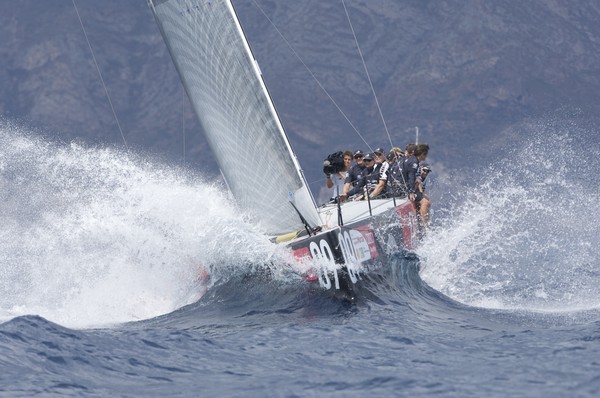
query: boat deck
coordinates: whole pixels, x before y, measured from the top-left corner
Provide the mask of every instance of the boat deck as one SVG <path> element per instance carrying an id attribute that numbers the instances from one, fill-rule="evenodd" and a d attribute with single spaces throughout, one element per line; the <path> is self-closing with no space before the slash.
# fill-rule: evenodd
<path id="1" fill-rule="evenodd" d="M 379 215 L 395 207 L 406 203 L 408 200 L 404 198 L 400 199 L 396 198 L 395 203 L 393 198 L 388 198 L 384 199 L 374 199 L 370 201 L 370 211 L 368 201 L 351 201 L 342 203 L 341 208 L 342 218 L 343 224 L 347 224 L 369 218 L 369 217 Z M 323 229 L 329 229 L 339 226 L 338 213 L 338 205 L 333 203 L 324 205 L 318 208 L 318 211 L 324 224 Z"/>

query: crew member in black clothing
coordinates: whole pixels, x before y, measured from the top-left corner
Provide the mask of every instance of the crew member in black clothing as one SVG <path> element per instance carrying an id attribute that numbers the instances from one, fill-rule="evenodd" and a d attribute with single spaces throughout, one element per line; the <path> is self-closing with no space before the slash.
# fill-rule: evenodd
<path id="1" fill-rule="evenodd" d="M 428 163 L 424 161 L 420 161 L 419 166 L 417 173 L 417 190 L 421 192 L 423 196 L 419 203 L 419 210 L 422 222 L 425 228 L 427 228 L 429 224 L 429 219 L 431 202 L 429 196 L 426 191 L 426 179 L 429 174 L 431 170 Z"/>
<path id="2" fill-rule="evenodd" d="M 417 189 L 416 179 L 420 161 L 425 161 L 428 154 L 429 146 L 426 144 L 420 144 L 415 147 L 414 155 L 405 160 L 402 171 L 402 176 L 406 184 L 406 190 L 409 198 L 418 214 L 421 214 L 420 203 L 423 197 L 423 192 Z M 421 216 L 422 221 L 424 222 L 429 219 L 428 214 L 426 218 Z M 423 224 L 426 228 L 427 225 Z"/>
<path id="3" fill-rule="evenodd" d="M 414 155 L 414 153 L 416 146 L 415 144 L 407 144 L 405 147 L 404 157 L 402 159 L 401 166 L 400 164 L 401 173 L 401 177 L 403 177 L 403 174 L 402 174 L 405 167 L 404 164 L 408 162 L 410 158 Z M 407 186 L 406 188 L 408 182 L 403 178 L 403 182 L 405 190 L 405 193 L 408 194 L 406 190 Z"/>
<path id="4" fill-rule="evenodd" d="M 366 168 L 364 164 L 364 154 L 361 150 L 357 150 L 354 154 L 355 163 L 352 167 L 348 173 L 343 190 L 343 194 L 347 194 L 350 189 L 358 183 L 364 175 Z"/>
<path id="5" fill-rule="evenodd" d="M 402 165 L 402 178 L 406 186 L 405 189 L 411 202 L 415 202 L 416 188 L 416 174 L 418 169 L 418 165 L 419 161 L 413 154 L 412 156 L 406 157 Z"/>
<path id="6" fill-rule="evenodd" d="M 402 172 L 402 176 L 407 186 L 407 192 L 410 201 L 418 204 L 422 197 L 422 192 L 419 192 L 416 188 L 416 179 L 420 161 L 424 161 L 427 156 L 429 148 L 428 144 L 418 144 L 413 155 L 406 159 L 403 164 Z"/>
<path id="7" fill-rule="evenodd" d="M 405 147 L 405 152 L 404 154 L 405 160 L 414 155 L 414 153 L 416 146 L 415 144 L 407 144 Z"/>
<path id="8" fill-rule="evenodd" d="M 402 178 L 402 166 L 404 159 L 401 150 L 398 148 L 393 148 L 387 155 L 388 162 L 391 162 L 387 172 L 388 174 L 387 184 L 388 196 L 391 197 L 403 197 L 407 195 L 404 191 L 404 186 Z"/>
<path id="9" fill-rule="evenodd" d="M 426 179 L 430 172 L 432 171 L 430 166 L 429 163 L 425 162 L 419 162 L 419 168 L 417 174 L 417 184 L 420 184 L 421 187 L 421 191 L 425 193 L 426 189 Z"/>
<path id="10" fill-rule="evenodd" d="M 404 152 L 401 148 L 397 147 L 394 147 L 390 150 L 395 152 L 398 161 L 399 160 L 403 160 L 404 156 Z"/>
<path id="11" fill-rule="evenodd" d="M 354 187 L 349 190 L 346 194 L 341 197 L 342 201 L 351 196 L 357 195 L 356 200 L 364 199 L 364 191 L 370 192 L 376 187 L 379 181 L 380 174 L 378 168 L 376 168 L 374 161 L 375 157 L 372 153 L 368 153 L 363 157 L 363 162 L 366 168 L 362 177 Z"/>

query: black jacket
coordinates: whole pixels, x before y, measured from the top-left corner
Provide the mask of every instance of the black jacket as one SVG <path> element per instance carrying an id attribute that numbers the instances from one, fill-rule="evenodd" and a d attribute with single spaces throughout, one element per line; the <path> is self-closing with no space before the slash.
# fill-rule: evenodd
<path id="1" fill-rule="evenodd" d="M 415 182 L 416 180 L 417 172 L 419 165 L 419 161 L 415 155 L 405 159 L 402 165 L 402 174 L 403 180 L 406 184 L 408 193 L 416 193 L 416 186 Z"/>
<path id="2" fill-rule="evenodd" d="M 355 164 L 350 170 L 348 173 L 348 177 L 346 179 L 345 183 L 349 183 L 354 186 L 359 182 L 366 173 L 367 168 L 365 167 L 367 166 Z"/>
<path id="3" fill-rule="evenodd" d="M 352 189 L 348 192 L 347 196 L 352 196 L 358 193 L 362 193 L 365 186 L 371 186 L 376 185 L 379 180 L 380 174 L 380 169 L 379 165 L 375 165 L 373 168 L 365 168 L 364 171 L 363 176 Z"/>

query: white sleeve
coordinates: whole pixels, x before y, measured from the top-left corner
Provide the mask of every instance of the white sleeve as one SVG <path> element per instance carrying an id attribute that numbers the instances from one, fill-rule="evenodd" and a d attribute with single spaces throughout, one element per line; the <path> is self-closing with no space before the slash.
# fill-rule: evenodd
<path id="1" fill-rule="evenodd" d="M 387 180 L 387 172 L 389 168 L 389 163 L 385 162 L 381 165 L 381 167 L 379 179 L 383 180 Z"/>

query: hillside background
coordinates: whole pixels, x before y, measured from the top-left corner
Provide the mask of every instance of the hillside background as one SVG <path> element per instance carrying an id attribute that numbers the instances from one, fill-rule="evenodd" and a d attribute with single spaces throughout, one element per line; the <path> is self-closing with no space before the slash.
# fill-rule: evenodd
<path id="1" fill-rule="evenodd" d="M 597 130 L 600 105 L 600 2 L 580 0 L 497 0 L 441 1 L 413 0 L 345 0 L 348 10 L 394 145 L 403 145 L 414 140 L 414 127 L 419 126 L 422 141 L 431 144 L 431 159 L 441 171 L 489 160 L 524 134 L 521 128 L 526 121 L 562 117 Z M 285 1 L 263 0 L 234 0 L 236 7 L 292 143 L 310 182 L 318 186 L 322 183 L 321 160 L 330 152 L 345 149 L 367 149 L 364 142 L 287 46 L 256 4 L 264 10 L 371 147 L 390 146 L 340 0 L 305 0 Z M 76 140 L 90 144 L 123 146 L 123 141 L 71 0 L 1 0 L 0 5 L 0 117 L 34 127 L 41 135 L 65 142 Z M 126 141 L 131 150 L 150 153 L 200 170 L 210 176 L 216 176 L 218 171 L 145 0 L 76 0 L 77 6 Z M 600 141 L 596 133 L 588 145 L 597 145 Z"/>

